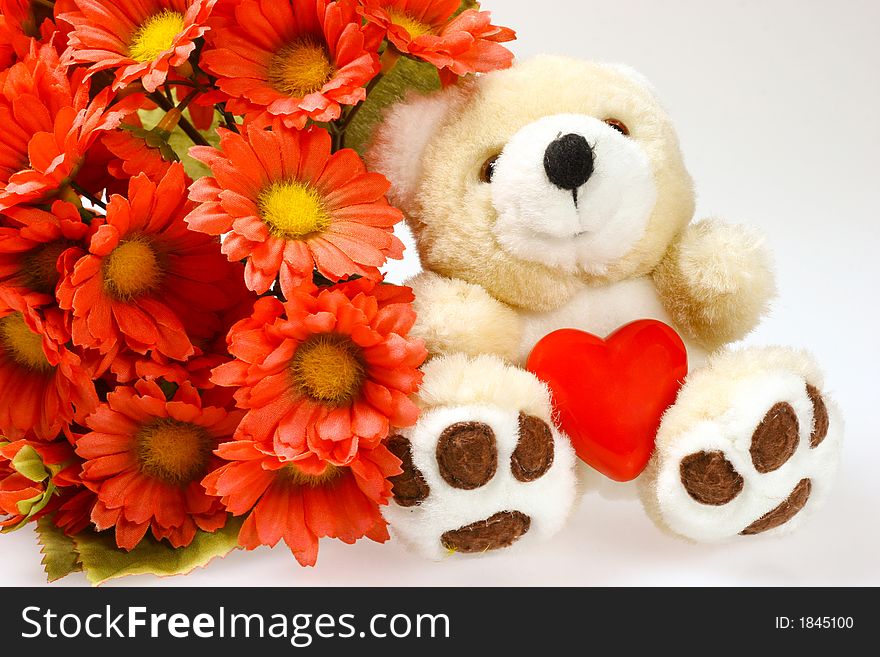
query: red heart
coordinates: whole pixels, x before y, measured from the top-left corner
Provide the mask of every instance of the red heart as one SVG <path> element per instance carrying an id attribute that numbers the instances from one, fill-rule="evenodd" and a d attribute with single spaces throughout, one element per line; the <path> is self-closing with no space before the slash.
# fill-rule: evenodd
<path id="1" fill-rule="evenodd" d="M 679 335 L 670 326 L 655 320 L 639 320 L 621 327 L 605 339 L 574 329 L 558 330 L 542 338 L 531 352 L 526 367 L 550 387 L 561 428 L 570 438 L 579 457 L 598 471 L 617 481 L 629 481 L 640 474 L 649 460 L 663 413 L 673 403 L 687 373 L 687 351 Z"/>

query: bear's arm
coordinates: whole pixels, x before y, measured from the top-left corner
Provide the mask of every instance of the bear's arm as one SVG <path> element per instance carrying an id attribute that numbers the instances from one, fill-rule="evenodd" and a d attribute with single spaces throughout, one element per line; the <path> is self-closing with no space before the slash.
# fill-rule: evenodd
<path id="1" fill-rule="evenodd" d="M 678 237 L 653 273 L 654 280 L 664 305 L 679 329 L 710 350 L 742 338 L 756 326 L 767 310 L 776 289 L 770 253 L 765 249 L 762 236 L 749 227 L 712 220 L 704 220 L 688 226 Z"/>
<path id="2" fill-rule="evenodd" d="M 520 319 L 514 310 L 491 296 L 483 288 L 458 279 L 446 278 L 430 272 L 424 272 L 408 282 L 415 292 L 415 308 L 418 318 L 411 334 L 424 340 L 430 355 L 461 353 L 472 355 L 483 354 L 493 354 L 514 362 L 518 355 L 521 336 Z"/>

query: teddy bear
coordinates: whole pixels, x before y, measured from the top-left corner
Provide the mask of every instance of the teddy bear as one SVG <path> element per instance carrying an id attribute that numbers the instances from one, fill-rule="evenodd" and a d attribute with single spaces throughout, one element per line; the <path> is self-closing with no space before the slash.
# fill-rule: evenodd
<path id="1" fill-rule="evenodd" d="M 695 195 L 672 124 L 647 80 L 629 67 L 543 55 L 428 95 L 410 96 L 388 109 L 367 153 L 370 164 L 392 182 L 389 199 L 404 211 L 416 241 L 423 271 L 411 281 L 419 319 L 413 332 L 424 340 L 430 354 L 418 400 L 422 413 L 416 426 L 393 434 L 388 447 L 403 461 L 403 473 L 394 479 L 393 500 L 384 513 L 394 535 L 429 558 L 440 559 L 451 552 L 477 554 L 546 539 L 560 530 L 579 495 L 590 489 L 610 490 L 640 498 L 648 515 L 664 530 L 693 541 L 751 540 L 754 535 L 780 534 L 794 529 L 827 498 L 837 468 L 841 437 L 841 414 L 824 389 L 822 375 L 809 353 L 783 347 L 731 346 L 757 326 L 775 292 L 771 260 L 760 235 L 753 229 L 712 219 L 694 221 Z M 652 435 L 650 459 L 632 484 L 608 481 L 577 458 L 568 436 L 557 426 L 558 414 L 549 386 L 525 367 L 535 346 L 561 328 L 603 337 L 641 320 L 654 320 L 674 329 L 686 351 L 687 371 Z"/>

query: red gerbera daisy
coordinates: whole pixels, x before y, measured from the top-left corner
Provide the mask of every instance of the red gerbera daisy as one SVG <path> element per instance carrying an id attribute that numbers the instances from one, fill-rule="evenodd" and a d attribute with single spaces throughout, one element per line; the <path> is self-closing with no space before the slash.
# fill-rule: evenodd
<path id="1" fill-rule="evenodd" d="M 56 29 L 51 20 L 54 14 L 51 8 L 29 0 L 0 0 L 0 66 L 6 68 L 27 55 L 31 46 L 31 38 L 48 40 Z"/>
<path id="2" fill-rule="evenodd" d="M 208 494 L 200 482 L 204 475 L 219 464 L 213 453 L 219 443 L 231 436 L 240 416 L 218 407 L 204 406 L 197 390 L 187 383 L 181 385 L 171 400 L 167 400 L 157 382 L 138 381 L 134 387 L 118 387 L 84 422 L 91 431 L 77 440 L 76 451 L 85 460 L 82 471 L 82 482 L 98 496 L 90 518 L 99 531 L 114 527 L 118 547 L 133 550 L 150 528 L 155 539 L 167 539 L 174 548 L 189 545 L 198 529 L 211 532 L 224 527 L 227 515 L 219 499 Z"/>
<path id="3" fill-rule="evenodd" d="M 71 313 L 73 342 L 77 345 L 95 349 L 102 354 L 115 354 L 123 346 L 141 354 L 153 349 L 173 359 L 183 360 L 195 353 L 191 339 L 212 337 L 220 324 L 216 312 L 229 304 L 222 284 L 228 279 L 230 266 L 220 252 L 218 241 L 187 229 L 183 218 L 193 206 L 186 199 L 187 179 L 181 165 L 175 162 L 157 184 L 143 174 L 130 181 L 128 199 L 114 194 L 109 200 L 106 218 L 91 237 L 87 253 L 70 249 L 62 258 L 63 276 L 57 292 L 60 306 Z"/>
<path id="4" fill-rule="evenodd" d="M 229 334 L 229 352 L 237 359 L 214 370 L 214 382 L 227 386 L 240 386 L 235 395 L 240 408 L 249 410 L 235 436 L 255 440 L 284 460 L 295 460 L 311 452 L 335 466 L 349 465 L 361 448 L 374 449 L 388 434 L 390 425 L 401 427 L 414 425 L 419 412 L 409 397 L 419 386 L 422 375 L 418 369 L 427 355 L 422 341 L 405 337 L 415 321 L 410 290 L 361 280 L 317 291 L 312 285 L 294 293 L 285 304 L 269 297 L 258 300 L 252 317 L 236 324 Z"/>
<path id="5" fill-rule="evenodd" d="M 88 75 L 110 69 L 115 71 L 114 90 L 124 87 L 139 79 L 147 92 L 153 92 L 166 81 L 170 69 L 184 64 L 195 49 L 195 40 L 203 36 L 208 29 L 206 23 L 217 0 L 140 0 L 136 2 L 121 2 L 114 0 L 74 0 L 79 10 L 60 15 L 59 19 L 70 23 L 73 27 L 63 59 L 65 64 L 88 64 Z"/>
<path id="6" fill-rule="evenodd" d="M 19 204 L 38 202 L 54 195 L 75 179 L 88 148 L 102 132 L 116 127 L 126 115 L 135 110 L 140 100 L 134 95 L 108 109 L 112 94 L 108 88 L 89 101 L 89 85 L 83 83 L 83 70 L 77 70 L 69 80 L 65 68 L 60 64 L 57 53 L 51 44 L 39 46 L 33 41 L 31 51 L 25 59 L 0 74 L 0 161 L 0 211 Z"/>
<path id="7" fill-rule="evenodd" d="M 246 280 L 249 288 L 259 293 L 267 291 L 279 275 L 283 292 L 288 295 L 302 280 L 311 280 L 314 268 L 334 282 L 354 274 L 376 279 L 380 277 L 378 269 L 388 258 L 402 258 L 403 245 L 391 230 L 402 218 L 402 212 L 389 205 L 384 196 L 390 185 L 382 175 L 368 172 L 356 152 L 346 148 L 331 155 L 331 138 L 325 130 L 313 126 L 302 132 L 283 128 L 267 131 L 252 127 L 242 135 L 222 130 L 220 150 L 196 146 L 189 152 L 211 168 L 214 176 L 200 179 L 191 187 L 190 198 L 200 204 L 185 220 L 192 229 L 214 235 L 230 233 L 223 242 L 223 250 L 232 261 L 247 259 Z"/>
<path id="8" fill-rule="evenodd" d="M 67 202 L 57 201 L 52 204 L 50 212 L 35 207 L 21 206 L 8 209 L 3 215 L 4 226 L 0 227 L 0 283 L 54 296 L 59 277 L 58 262 L 60 255 L 70 248 L 81 244 L 90 227 L 83 222 L 77 207 Z"/>
<path id="9" fill-rule="evenodd" d="M 41 294 L 25 294 L 4 285 L 0 287 L 0 399 L 5 400 L 0 406 L 0 434 L 16 439 L 33 436 L 41 440 L 53 440 L 62 432 L 69 433 L 69 425 L 93 410 L 98 401 L 90 373 L 83 368 L 79 357 L 63 346 L 68 340 L 59 310 L 49 307 L 39 308 L 52 302 L 52 298 Z"/>
<path id="10" fill-rule="evenodd" d="M 166 142 L 147 141 L 148 133 L 140 129 L 133 129 L 129 126 L 122 126 L 121 129 L 106 132 L 90 148 L 78 179 L 80 185 L 100 197 L 116 193 L 125 195 L 129 179 L 143 173 L 152 180 L 159 180 L 165 175 L 171 164 L 176 158 L 172 156 L 173 152 Z"/>
<path id="11" fill-rule="evenodd" d="M 245 115 L 263 127 L 278 118 L 290 127 L 303 128 L 308 119 L 325 122 L 339 118 L 342 105 L 354 105 L 364 100 L 366 93 L 364 87 L 379 71 L 378 54 L 367 49 L 359 15 L 353 0 L 243 0 L 234 7 L 234 20 L 218 19 L 208 37 L 209 46 L 202 55 L 202 65 L 217 78 L 217 86 L 231 98 L 226 105 L 231 112 Z"/>
<path id="12" fill-rule="evenodd" d="M 91 525 L 91 513 L 97 498 L 94 492 L 82 486 L 63 490 L 60 495 L 57 509 L 52 519 L 53 523 L 64 531 L 66 535 L 73 536 L 81 532 Z"/>
<path id="13" fill-rule="evenodd" d="M 337 467 L 308 454 L 292 462 L 265 453 L 260 445 L 251 440 L 238 440 L 222 444 L 216 453 L 229 462 L 208 475 L 203 483 L 210 494 L 221 496 L 226 509 L 235 515 L 249 514 L 239 533 L 239 543 L 249 551 L 263 545 L 275 546 L 282 538 L 302 566 L 315 565 L 318 552 L 318 539 L 324 537 L 336 538 L 350 544 L 365 536 L 377 542 L 388 540 L 386 525 L 377 507 L 388 502 L 391 488 L 387 478 L 400 472 L 399 461 L 382 445 L 370 450 L 362 450 L 346 467 Z"/>
<path id="14" fill-rule="evenodd" d="M 516 39 L 515 31 L 491 24 L 491 13 L 470 9 L 452 18 L 460 4 L 460 0 L 362 0 L 361 12 L 369 22 L 385 30 L 388 39 L 399 51 L 427 61 L 438 68 L 445 83 L 453 82 L 455 77 L 469 73 L 484 72 L 507 68 L 512 64 L 513 54 L 499 43 Z"/>

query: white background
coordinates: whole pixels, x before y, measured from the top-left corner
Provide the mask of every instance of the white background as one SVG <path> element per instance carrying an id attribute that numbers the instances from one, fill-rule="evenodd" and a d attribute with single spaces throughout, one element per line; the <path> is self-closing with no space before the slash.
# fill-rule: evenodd
<path id="1" fill-rule="evenodd" d="M 653 81 L 679 129 L 684 152 L 699 193 L 698 216 L 714 215 L 762 227 L 776 255 L 780 295 L 771 317 L 747 340 L 751 343 L 778 343 L 812 348 L 827 371 L 828 389 L 841 405 L 847 422 L 843 463 L 837 487 L 827 506 L 795 535 L 781 539 L 751 537 L 721 546 L 692 545 L 660 534 L 635 501 L 609 501 L 592 494 L 576 510 L 566 529 L 554 540 L 529 552 L 431 563 L 409 554 L 396 544 L 322 542 L 318 567 L 303 570 L 283 547 L 234 554 L 184 578 L 133 577 L 122 583 L 135 585 L 751 585 L 880 585 L 880 516 L 877 483 L 880 472 L 880 400 L 878 344 L 880 264 L 880 71 L 880 4 L 875 1 L 736 0 L 731 2 L 623 0 L 484 0 L 498 23 L 516 28 L 520 39 L 512 47 L 520 58 L 546 51 L 633 65 Z M 0 537 L 1 585 L 36 585 L 45 582 L 35 538 L 30 530 Z M 396 280 L 419 267 L 412 252 L 404 266 L 391 268 Z M 57 585 L 83 585 L 85 577 L 75 574 Z"/>

